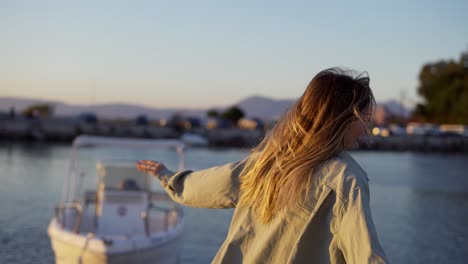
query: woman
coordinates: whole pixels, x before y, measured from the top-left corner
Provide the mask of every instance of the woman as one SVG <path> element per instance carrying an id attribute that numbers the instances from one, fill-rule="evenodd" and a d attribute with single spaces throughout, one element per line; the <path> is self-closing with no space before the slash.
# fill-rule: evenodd
<path id="1" fill-rule="evenodd" d="M 314 77 L 302 95 L 245 160 L 198 171 L 171 172 L 160 162 L 144 160 L 137 163 L 138 169 L 156 176 L 173 200 L 187 206 L 211 208 L 236 208 L 232 220 L 227 237 L 212 263 L 387 263 L 386 257 L 379 243 L 369 207 L 369 191 L 366 173 L 345 150 L 356 146 L 357 139 L 367 132 L 366 123 L 371 115 L 375 102 L 369 83 L 369 78 L 361 75 L 356 76 L 351 72 L 335 68 L 322 71 Z"/>

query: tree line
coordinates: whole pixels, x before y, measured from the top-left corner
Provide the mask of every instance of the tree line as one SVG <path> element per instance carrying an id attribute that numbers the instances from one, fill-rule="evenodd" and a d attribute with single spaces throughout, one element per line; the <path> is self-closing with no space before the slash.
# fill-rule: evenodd
<path id="1" fill-rule="evenodd" d="M 422 97 L 424 101 L 416 106 L 414 113 L 415 119 L 424 122 L 462 124 L 468 124 L 468 50 L 460 55 L 459 60 L 443 60 L 425 64 L 422 68 L 419 74 L 419 79 L 418 94 Z"/>
<path id="2" fill-rule="evenodd" d="M 223 111 L 224 112 L 219 112 L 215 109 L 211 109 L 207 111 L 207 116 L 213 118 L 217 118 L 219 117 L 230 121 L 234 124 L 238 124 L 236 123 L 245 116 L 245 115 L 244 111 L 237 106 L 232 106 Z"/>

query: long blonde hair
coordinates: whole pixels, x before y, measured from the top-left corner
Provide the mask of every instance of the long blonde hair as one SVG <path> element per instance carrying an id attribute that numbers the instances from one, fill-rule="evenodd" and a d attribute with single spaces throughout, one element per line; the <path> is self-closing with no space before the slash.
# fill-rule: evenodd
<path id="1" fill-rule="evenodd" d="M 260 143 L 252 151 L 240 176 L 240 203 L 252 207 L 264 223 L 268 223 L 280 210 L 305 202 L 314 169 L 343 149 L 344 136 L 346 128 L 354 120 L 362 120 L 363 114 L 371 114 L 376 103 L 369 85 L 369 78 L 362 74 L 357 75 L 352 71 L 347 71 L 337 68 L 332 68 L 321 71 L 313 78 L 303 94 L 281 118 Z"/>

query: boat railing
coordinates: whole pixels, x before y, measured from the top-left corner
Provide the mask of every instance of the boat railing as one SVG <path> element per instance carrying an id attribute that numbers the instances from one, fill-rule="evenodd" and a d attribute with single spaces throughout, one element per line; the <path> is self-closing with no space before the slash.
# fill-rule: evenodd
<path id="1" fill-rule="evenodd" d="M 183 215 L 183 211 L 181 207 L 177 205 L 173 205 L 170 207 L 159 206 L 154 204 L 153 202 L 168 202 L 172 201 L 168 195 L 162 192 L 148 192 L 151 201 L 148 205 L 146 211 L 141 212 L 141 217 L 143 221 L 146 236 L 150 236 L 152 232 L 150 225 L 152 219 L 151 212 L 156 212 L 163 213 L 163 223 L 162 230 L 165 232 L 169 231 L 170 227 L 177 226 L 182 221 Z M 62 228 L 70 228 L 75 233 L 79 233 L 82 224 L 84 211 L 83 205 L 79 202 L 65 202 L 55 206 L 55 217 Z M 96 205 L 97 200 L 95 191 L 86 191 L 85 194 L 84 205 L 86 209 L 91 204 Z M 95 213 L 93 224 L 95 229 L 97 225 L 97 216 Z M 69 210 L 73 210 L 76 214 L 72 217 L 66 212 Z M 175 222 L 171 222 L 171 215 L 175 214 Z"/>
<path id="2" fill-rule="evenodd" d="M 156 206 L 152 204 L 149 204 L 146 211 L 142 215 L 142 220 L 144 221 L 146 237 L 151 235 L 150 225 L 150 211 L 164 212 L 164 223 L 163 228 L 164 232 L 165 232 L 169 231 L 170 223 L 170 217 L 171 213 L 175 213 L 177 217 L 176 218 L 176 223 L 173 225 L 176 226 L 180 223 L 183 216 L 183 210 L 179 206 L 171 207 L 172 208 L 162 207 Z"/>
<path id="3" fill-rule="evenodd" d="M 79 231 L 82 219 L 83 211 L 81 204 L 77 202 L 67 202 L 59 204 L 55 208 L 55 216 L 57 220 L 57 222 L 63 227 L 61 228 L 66 228 L 67 220 L 67 215 L 64 210 L 69 210 L 71 209 L 77 212 L 77 216 L 75 219 L 75 222 L 73 226 L 73 231 L 74 233 L 78 233 Z"/>

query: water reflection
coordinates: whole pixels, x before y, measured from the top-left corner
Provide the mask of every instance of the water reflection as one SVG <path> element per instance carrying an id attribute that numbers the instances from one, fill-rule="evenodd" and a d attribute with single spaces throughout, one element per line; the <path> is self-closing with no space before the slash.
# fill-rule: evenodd
<path id="1" fill-rule="evenodd" d="M 381 153 L 375 156 L 368 153 L 354 153 L 355 158 L 359 160 L 370 174 L 372 199 L 371 203 L 376 224 L 384 247 L 391 261 L 398 263 L 460 263 L 467 257 L 468 247 L 467 241 L 468 231 L 465 227 L 465 223 L 468 216 L 468 178 L 463 171 L 468 161 L 468 156 L 454 155 L 433 155 L 409 153 Z"/>
<path id="2" fill-rule="evenodd" d="M 353 152 L 352 154 L 367 172 L 370 179 L 371 203 L 372 211 L 380 239 L 392 263 L 463 263 L 468 257 L 468 230 L 465 223 L 468 218 L 468 179 L 466 171 L 468 162 L 468 156 L 381 152 Z M 5 213 L 0 214 L 0 263 L 53 263 L 53 255 L 46 232 L 47 225 L 53 213 L 53 207 L 60 199 L 63 181 L 67 173 L 70 151 L 69 146 L 27 145 L 0 145 L 0 210 Z M 181 263 L 208 263 L 216 252 L 226 234 L 233 210 L 217 210 L 185 208 L 186 218 L 186 228 L 182 252 Z M 97 159 L 109 158 L 130 159 L 150 159 L 161 160 L 171 169 L 177 169 L 178 158 L 176 152 L 150 149 L 143 150 L 87 148 L 79 152 L 81 164 L 87 173 L 82 184 L 84 188 L 95 188 L 95 163 Z M 187 169 L 200 169 L 241 159 L 248 154 L 248 150 L 217 150 L 195 149 L 187 152 L 186 161 Z"/>

